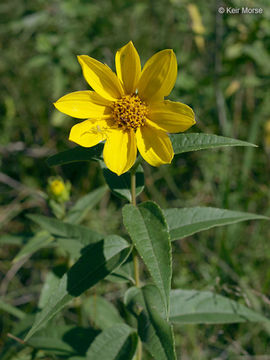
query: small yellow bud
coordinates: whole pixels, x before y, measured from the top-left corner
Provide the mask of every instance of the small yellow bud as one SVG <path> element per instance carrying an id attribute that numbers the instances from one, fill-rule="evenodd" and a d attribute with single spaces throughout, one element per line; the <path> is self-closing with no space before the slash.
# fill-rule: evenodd
<path id="1" fill-rule="evenodd" d="M 63 182 L 59 180 L 55 179 L 57 180 L 53 180 L 50 184 L 50 188 L 52 193 L 56 196 L 62 195 L 60 194 L 65 190 L 65 186 Z"/>
<path id="2" fill-rule="evenodd" d="M 69 182 L 64 182 L 61 177 L 51 177 L 50 179 L 49 177 L 47 191 L 50 198 L 60 203 L 62 203 L 69 200 L 70 196 L 70 187 L 71 187 Z"/>

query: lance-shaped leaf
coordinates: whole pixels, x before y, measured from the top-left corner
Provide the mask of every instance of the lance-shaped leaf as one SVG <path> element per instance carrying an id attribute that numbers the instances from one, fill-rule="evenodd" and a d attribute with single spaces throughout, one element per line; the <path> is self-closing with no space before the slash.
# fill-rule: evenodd
<path id="1" fill-rule="evenodd" d="M 28 217 L 46 230 L 38 233 L 24 246 L 13 261 L 17 261 L 27 254 L 30 254 L 46 246 L 56 239 L 56 241 L 60 247 L 68 253 L 72 259 L 78 259 L 82 249 L 85 246 L 103 239 L 104 236 L 84 226 L 69 224 L 57 219 L 44 216 L 41 215 L 29 214 Z M 53 246 L 56 245 L 54 241 Z"/>
<path id="2" fill-rule="evenodd" d="M 91 320 L 91 323 L 95 324 L 96 327 L 103 330 L 109 328 L 114 325 L 118 323 L 124 323 L 124 321 L 119 314 L 118 311 L 113 304 L 104 298 L 99 296 L 91 296 L 84 301 L 82 305 L 83 310 L 85 314 L 89 316 Z"/>
<path id="3" fill-rule="evenodd" d="M 270 220 L 267 217 L 250 213 L 207 207 L 195 207 L 191 208 L 183 208 L 181 209 L 175 208 L 163 210 L 170 232 L 171 240 L 175 240 L 180 239 L 198 232 L 218 226 L 231 224 L 243 221 L 252 220 L 261 220 L 259 219 Z"/>
<path id="4" fill-rule="evenodd" d="M 251 146 L 256 147 L 257 145 L 252 144 L 248 142 L 227 137 L 209 134 L 194 133 L 192 134 L 171 134 L 170 137 L 173 146 L 174 154 L 181 154 L 185 152 L 201 150 L 209 149 L 213 149 L 226 146 Z"/>
<path id="5" fill-rule="evenodd" d="M 51 235 L 58 237 L 58 242 L 64 250 L 68 251 L 73 258 L 77 258 L 83 246 L 84 246 L 102 239 L 104 236 L 84 226 L 70 224 L 57 219 L 35 214 L 28 214 L 27 217 L 41 226 L 45 230 L 39 232 L 31 238 L 29 240 L 23 247 L 16 256 L 13 262 L 20 260 L 21 258 L 49 245 L 54 239 Z M 86 204 L 85 199 L 83 199 L 82 203 L 77 203 L 68 215 L 65 221 L 69 222 L 72 221 L 76 222 L 83 218 L 84 214 L 84 211 L 88 211 L 90 206 Z M 102 196 L 105 190 L 105 187 L 98 189 L 100 191 L 95 194 L 94 198 L 91 198 L 94 202 Z M 80 210 L 84 204 L 87 210 L 83 209 Z M 86 199 L 90 201 L 91 199 Z"/>
<path id="6" fill-rule="evenodd" d="M 95 339 L 88 350 L 86 356 L 86 360 L 95 360 L 99 359 L 106 360 L 132 360 L 136 350 L 137 344 L 137 335 L 135 331 L 126 324 L 116 324 L 116 325 L 105 330 L 95 338 Z"/>
<path id="7" fill-rule="evenodd" d="M 32 238 L 29 238 L 27 243 L 23 246 L 19 252 L 13 260 L 14 263 L 18 261 L 23 258 L 23 257 L 33 253 L 45 247 L 49 244 L 54 240 L 52 236 L 46 231 L 41 231 L 32 236 Z"/>
<path id="8" fill-rule="evenodd" d="M 107 190 L 107 186 L 103 186 L 82 197 L 77 201 L 69 211 L 65 218 L 65 221 L 70 223 L 73 224 L 77 224 L 81 222 L 85 217 L 91 209 L 93 209 L 96 205 L 102 198 Z"/>
<path id="9" fill-rule="evenodd" d="M 73 162 L 80 161 L 87 161 L 94 160 L 96 161 L 100 159 L 102 154 L 104 144 L 100 143 L 90 148 L 86 148 L 79 146 L 56 154 L 47 159 L 48 166 L 52 166 L 61 165 Z"/>
<path id="10" fill-rule="evenodd" d="M 70 325 L 61 325 L 57 322 L 53 322 L 48 326 L 29 339 L 26 343 L 35 349 L 39 350 L 43 350 L 44 353 L 48 355 L 48 359 L 54 359 L 53 355 L 59 355 L 60 358 L 64 357 L 66 359 L 74 356 L 81 356 L 85 359 L 86 352 L 89 347 L 95 338 L 100 332 L 100 331 L 87 327 L 78 327 Z"/>
<path id="11" fill-rule="evenodd" d="M 231 138 L 209 134 L 199 133 L 191 133 L 187 134 L 171 134 L 170 137 L 173 147 L 175 155 L 186 152 L 207 149 L 212 149 L 221 147 L 236 146 L 251 146 L 256 147 L 256 145 L 243 141 Z"/>
<path id="12" fill-rule="evenodd" d="M 172 269 L 171 245 L 167 225 L 161 209 L 153 202 L 144 202 L 137 207 L 130 205 L 126 205 L 123 209 L 123 222 L 138 252 L 142 258 L 150 273 L 156 285 L 160 290 L 164 303 L 166 311 L 168 312 L 169 306 L 169 295 L 171 283 Z"/>
<path id="13" fill-rule="evenodd" d="M 79 225 L 75 225 L 68 223 L 66 223 L 60 220 L 40 215 L 31 214 L 26 216 L 35 222 L 52 235 L 70 239 L 76 239 L 80 242 L 85 245 L 101 240 L 103 236 L 92 230 L 87 227 Z"/>
<path id="14" fill-rule="evenodd" d="M 153 285 L 147 285 L 140 289 L 135 287 L 131 288 L 126 292 L 124 301 L 127 307 L 138 319 L 138 332 L 141 340 L 146 349 L 148 350 L 155 360 L 175 360 L 176 358 L 174 344 L 173 330 L 170 324 L 165 320 L 166 316 L 162 299 L 159 291 L 157 287 Z"/>
<path id="15" fill-rule="evenodd" d="M 18 235 L 4 234 L 0 236 L 0 244 L 3 245 L 7 244 L 8 245 L 21 245 L 28 241 L 29 241 L 30 237 L 31 238 L 33 237 L 30 235 L 24 235 L 26 234 Z"/>
<path id="16" fill-rule="evenodd" d="M 38 309 L 43 309 L 47 304 L 51 296 L 51 295 L 54 290 L 58 285 L 61 278 L 69 269 L 67 263 L 63 263 L 55 266 L 47 273 L 41 290 L 40 293 L 38 305 Z"/>
<path id="17" fill-rule="evenodd" d="M 47 354 L 54 355 L 54 357 L 57 355 L 66 357 L 69 356 L 74 355 L 74 350 L 69 344 L 65 343 L 62 339 L 58 339 L 53 337 L 37 336 L 33 336 L 27 343 L 27 345 L 29 345 L 35 349 L 38 350 L 42 350 Z"/>
<path id="18" fill-rule="evenodd" d="M 73 297 L 77 297 L 85 291 L 93 286 L 103 279 L 121 264 L 128 256 L 130 252 L 130 246 L 124 239 L 116 235 L 112 235 L 102 240 L 88 246 L 84 249 L 83 254 L 79 259 L 52 289 L 51 295 L 48 302 L 41 312 L 37 316 L 33 326 L 27 335 L 26 340 L 28 339 L 62 309 Z"/>
<path id="19" fill-rule="evenodd" d="M 53 289 L 57 288 L 60 278 L 67 270 L 61 271 L 61 270 L 65 268 L 65 266 L 64 266 L 60 268 L 60 273 L 59 275 L 56 271 L 56 273 L 53 271 L 48 272 L 47 274 L 41 290 L 38 304 L 38 308 L 41 309 L 45 307 L 48 302 L 51 296 L 52 290 Z"/>
<path id="20" fill-rule="evenodd" d="M 129 171 L 119 176 L 108 169 L 103 161 L 100 161 L 101 168 L 103 169 L 103 174 L 106 182 L 112 191 L 116 196 L 131 202 L 131 175 Z M 144 187 L 144 173 L 143 169 L 141 165 L 139 165 L 136 170 L 135 174 L 136 178 L 136 197 L 143 191 Z"/>
<path id="21" fill-rule="evenodd" d="M 269 319 L 245 306 L 235 301 L 223 296 L 207 291 L 185 290 L 178 289 L 171 291 L 171 297 L 170 320 L 175 323 L 182 324 L 186 324 L 190 323 L 197 324 L 237 323 L 242 322 L 266 322 L 270 323 Z"/>

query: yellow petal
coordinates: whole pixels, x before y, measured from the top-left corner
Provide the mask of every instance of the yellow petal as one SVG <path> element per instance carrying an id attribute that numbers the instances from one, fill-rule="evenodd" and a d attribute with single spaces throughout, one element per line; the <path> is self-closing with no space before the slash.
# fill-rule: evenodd
<path id="1" fill-rule="evenodd" d="M 150 58 L 146 63 L 143 69 L 138 85 L 138 94 L 143 100 L 150 101 L 154 99 L 160 99 L 169 94 L 174 86 L 176 80 L 177 74 L 177 62 L 176 57 L 173 50 L 167 49 L 157 53 Z"/>
<path id="2" fill-rule="evenodd" d="M 97 121 L 91 121 L 89 119 L 77 124 L 72 127 L 70 132 L 69 139 L 70 140 L 84 147 L 91 147 L 106 139 L 107 135 L 110 130 L 110 128 L 107 121 L 103 120 Z"/>
<path id="3" fill-rule="evenodd" d="M 147 124 L 137 129 L 136 135 L 137 145 L 142 156 L 150 165 L 155 166 L 159 166 L 167 163 L 171 163 L 174 154 L 171 142 L 169 136 L 163 131 L 152 127 Z"/>
<path id="4" fill-rule="evenodd" d="M 113 172 L 115 172 L 118 176 L 129 170 L 133 165 L 136 159 L 137 151 L 135 135 L 133 131 L 123 131 L 119 129 L 115 129 L 110 132 L 104 147 L 103 155 L 106 166 Z"/>
<path id="5" fill-rule="evenodd" d="M 73 92 L 62 97 L 53 104 L 61 112 L 73 117 L 82 119 L 91 118 L 97 119 L 102 117 L 111 113 L 110 101 L 104 99 L 97 94 L 93 91 L 76 91 L 78 92 Z"/>
<path id="6" fill-rule="evenodd" d="M 84 77 L 88 83 L 98 94 L 106 99 L 114 101 L 116 99 L 120 98 L 124 93 L 122 86 L 119 80 L 114 72 L 106 65 L 86 55 L 78 56 L 78 60 L 82 68 Z"/>
<path id="7" fill-rule="evenodd" d="M 117 51 L 115 58 L 116 72 L 118 77 L 122 83 L 126 94 L 131 94 L 135 92 L 141 72 L 141 65 L 139 56 L 136 49 L 131 40 L 129 43 Z"/>
<path id="8" fill-rule="evenodd" d="M 163 130 L 167 132 L 173 133 L 182 132 L 186 130 L 192 126 L 195 122 L 194 113 L 192 109 L 188 106 L 182 103 L 178 102 L 173 102 L 168 100 L 164 100 L 166 101 L 152 103 L 149 108 L 148 118 L 157 125 Z"/>

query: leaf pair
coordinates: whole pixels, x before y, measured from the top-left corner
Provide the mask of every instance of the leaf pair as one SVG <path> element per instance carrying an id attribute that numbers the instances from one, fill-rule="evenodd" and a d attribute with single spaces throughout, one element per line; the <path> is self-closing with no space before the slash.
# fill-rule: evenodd
<path id="1" fill-rule="evenodd" d="M 126 304 L 138 319 L 138 333 L 146 348 L 156 360 L 167 360 L 175 359 L 173 333 L 169 321 L 177 323 L 215 323 L 253 321 L 267 321 L 262 315 L 258 314 L 244 306 L 222 296 L 206 292 L 175 290 L 171 291 L 172 262 L 171 255 L 171 241 L 217 226 L 253 219 L 268 219 L 265 217 L 247 213 L 211 208 L 199 208 L 169 209 L 162 211 L 154 202 L 144 202 L 137 207 L 127 204 L 123 209 L 123 221 L 132 241 L 150 273 L 155 285 L 148 285 L 141 289 L 135 288 L 128 289 L 125 299 Z"/>
<path id="2" fill-rule="evenodd" d="M 256 146 L 256 145 L 243 141 L 235 139 L 211 134 L 197 133 L 191 133 L 187 134 L 171 134 L 170 137 L 173 147 L 175 155 L 176 154 L 184 153 L 185 152 L 216 148 L 227 146 Z M 72 149 L 67 150 L 54 155 L 50 157 L 47 161 L 49 166 L 61 165 L 77 161 L 86 161 L 93 160 L 97 161 L 102 160 L 103 143 L 97 145 L 90 148 L 86 148 L 78 146 Z"/>
<path id="3" fill-rule="evenodd" d="M 182 325 L 185 324 L 219 324 L 249 322 L 263 322 L 270 323 L 268 319 L 245 306 L 223 296 L 207 291 L 185 290 L 180 289 L 172 290 L 170 294 L 170 308 L 169 323 L 166 319 L 166 315 L 164 311 L 163 302 L 157 287 L 153 285 L 147 285 L 140 289 L 134 287 L 129 289 L 125 295 L 125 303 L 128 309 L 137 317 L 138 323 L 138 334 L 145 347 L 155 360 L 175 360 L 174 340 L 172 327 L 170 323 Z"/>
<path id="4" fill-rule="evenodd" d="M 136 207 L 127 204 L 123 209 L 123 222 L 138 252 L 143 260 L 151 275 L 155 284 L 161 292 L 167 313 L 169 309 L 169 298 L 172 270 L 171 248 L 170 241 L 180 239 L 198 232 L 218 226 L 231 224 L 243 221 L 251 220 L 268 219 L 264 216 L 248 213 L 215 208 L 201 207 L 187 208 L 177 209 L 177 208 L 162 210 L 154 202 L 145 202 Z"/>
<path id="5" fill-rule="evenodd" d="M 118 176 L 106 168 L 102 158 L 103 144 L 102 143 L 90 148 L 79 147 L 79 146 L 59 153 L 52 156 L 47 160 L 48 165 L 51 166 L 61 165 L 78 161 L 88 161 L 93 160 L 99 162 L 103 170 L 104 177 L 108 185 L 114 194 L 129 201 L 131 200 L 130 185 L 130 174 L 128 173 Z M 208 149 L 213 149 L 222 147 L 239 146 L 257 146 L 247 142 L 226 137 L 209 134 L 193 133 L 188 134 L 171 134 L 170 136 L 174 151 L 175 154 L 181 154 L 187 152 Z M 136 195 L 140 194 L 144 187 L 144 178 L 142 166 L 138 166 L 136 173 Z"/>

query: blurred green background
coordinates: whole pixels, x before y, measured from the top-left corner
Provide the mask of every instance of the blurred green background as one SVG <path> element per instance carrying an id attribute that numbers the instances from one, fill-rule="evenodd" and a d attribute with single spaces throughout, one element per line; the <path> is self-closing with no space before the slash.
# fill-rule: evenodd
<path id="1" fill-rule="evenodd" d="M 140 200 L 153 199 L 162 207 L 211 206 L 252 212 L 269 216 L 270 184 L 270 6 L 269 0 L 248 1 L 240 0 L 221 2 L 199 0 L 193 2 L 182 0 L 101 0 L 97 1 L 77 0 L 15 0 L 0 3 L 0 43 L 1 47 L 0 68 L 1 77 L 0 118 L 0 221 L 2 234 L 30 234 L 33 225 L 24 215 L 30 211 L 50 215 L 50 210 L 45 196 L 48 177 L 58 175 L 72 183 L 71 202 L 104 183 L 102 172 L 96 163 L 79 163 L 51 169 L 44 163 L 48 156 L 73 146 L 68 140 L 69 129 L 77 121 L 56 111 L 51 103 L 67 93 L 88 88 L 75 55 L 87 54 L 114 68 L 114 55 L 117 49 L 132 39 L 144 63 L 154 52 L 170 47 L 175 51 L 179 66 L 177 82 L 170 98 L 190 105 L 195 111 L 197 123 L 190 131 L 210 133 L 232 137 L 256 143 L 258 148 L 235 148 L 218 151 L 205 151 L 177 156 L 171 165 L 153 168 L 145 163 L 146 189 Z M 211 289 L 236 299 L 269 316 L 270 312 L 270 232 L 268 222 L 262 221 L 241 224 L 204 232 L 174 243 L 174 275 L 173 286 L 188 289 Z M 253 359 L 257 355 L 256 359 L 270 359 L 270 327 L 262 324 L 237 324 L 222 326 L 185 326 L 176 329 L 176 341 L 178 352 L 185 359 Z M 29 312 L 35 311 L 41 286 L 48 271 L 60 258 L 43 249 L 24 262 L 12 264 L 12 260 L 21 246 L 21 241 L 9 241 L 3 236 L 0 249 L 0 295 L 11 304 Z M 121 227 L 120 206 L 124 203 L 108 193 L 89 215 L 84 224 L 102 232 L 118 231 Z M 246 6 L 263 8 L 263 15 L 220 15 L 217 10 L 222 5 L 234 7 Z M 0 348 L 7 342 L 7 334 L 16 322 L 16 318 L 3 311 L 0 322 L 1 332 Z M 115 290 L 104 282 L 101 293 L 106 294 Z"/>

